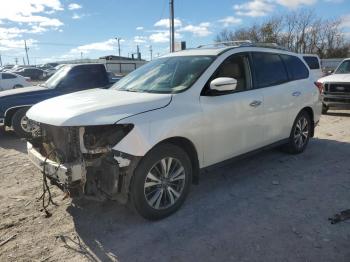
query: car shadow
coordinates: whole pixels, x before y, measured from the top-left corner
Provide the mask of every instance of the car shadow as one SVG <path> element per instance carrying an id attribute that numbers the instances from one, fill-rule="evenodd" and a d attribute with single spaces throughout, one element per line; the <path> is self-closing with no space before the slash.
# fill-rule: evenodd
<path id="1" fill-rule="evenodd" d="M 276 150 L 271 150 L 259 153 L 253 156 L 201 174 L 198 186 L 193 186 L 187 200 L 178 212 L 163 220 L 151 222 L 143 219 L 130 209 L 113 201 L 102 202 L 74 201 L 66 210 L 72 216 L 79 239 L 85 244 L 82 248 L 71 242 L 80 251 L 89 250 L 88 256 L 96 261 L 226 261 L 230 259 L 235 261 L 273 261 L 319 261 L 344 260 L 344 254 L 349 254 L 346 248 L 347 230 L 343 227 L 336 228 L 328 223 L 327 217 L 349 204 L 350 194 L 350 177 L 343 170 L 350 170 L 347 163 L 350 152 L 350 144 L 333 140 L 313 138 L 305 152 L 299 155 L 289 155 Z M 314 248 L 316 242 L 322 248 Z"/>
<path id="2" fill-rule="evenodd" d="M 5 132 L 4 130 L 0 129 L 0 148 L 9 149 L 13 149 L 20 152 L 25 153 L 27 152 L 26 145 L 26 140 L 18 137 L 14 131 L 7 131 Z"/>

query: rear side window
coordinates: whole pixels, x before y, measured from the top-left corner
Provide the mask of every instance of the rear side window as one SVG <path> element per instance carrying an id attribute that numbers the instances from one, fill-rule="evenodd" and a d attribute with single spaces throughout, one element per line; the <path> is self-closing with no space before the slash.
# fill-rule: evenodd
<path id="1" fill-rule="evenodd" d="M 282 58 L 286 66 L 286 68 L 288 72 L 290 80 L 296 80 L 308 78 L 309 75 L 309 71 L 304 64 L 298 57 L 287 55 L 281 55 Z"/>
<path id="2" fill-rule="evenodd" d="M 304 61 L 306 62 L 311 70 L 316 69 L 320 69 L 319 61 L 317 57 L 311 56 L 303 56 Z"/>
<path id="3" fill-rule="evenodd" d="M 280 84 L 288 81 L 288 76 L 284 65 L 282 60 L 278 54 L 268 53 L 252 53 L 253 63 L 254 64 L 255 84 L 257 88 L 261 88 Z"/>
<path id="4" fill-rule="evenodd" d="M 16 78 L 16 75 L 11 74 L 7 73 L 3 73 L 2 75 L 2 79 L 12 79 Z"/>

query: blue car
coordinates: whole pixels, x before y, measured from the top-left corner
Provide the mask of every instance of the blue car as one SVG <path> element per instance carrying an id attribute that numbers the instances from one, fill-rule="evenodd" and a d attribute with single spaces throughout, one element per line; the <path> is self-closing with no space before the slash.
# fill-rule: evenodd
<path id="1" fill-rule="evenodd" d="M 0 127 L 12 127 L 19 137 L 29 137 L 33 128 L 35 128 L 35 125 L 31 124 L 26 116 L 26 113 L 31 106 L 37 103 L 50 98 L 70 93 L 93 88 L 106 88 L 111 85 L 105 66 L 102 64 L 79 64 L 75 65 L 67 65 L 60 69 L 44 83 L 40 85 L 5 91 L 0 93 Z M 57 108 L 57 113 L 59 113 L 59 108 Z"/>

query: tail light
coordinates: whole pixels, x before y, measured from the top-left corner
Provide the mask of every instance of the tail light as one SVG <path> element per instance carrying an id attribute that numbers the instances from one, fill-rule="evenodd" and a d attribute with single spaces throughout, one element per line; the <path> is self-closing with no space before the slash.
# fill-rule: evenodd
<path id="1" fill-rule="evenodd" d="M 318 89 L 320 94 L 323 92 L 324 88 L 323 83 L 319 82 L 314 82 L 315 85 Z"/>

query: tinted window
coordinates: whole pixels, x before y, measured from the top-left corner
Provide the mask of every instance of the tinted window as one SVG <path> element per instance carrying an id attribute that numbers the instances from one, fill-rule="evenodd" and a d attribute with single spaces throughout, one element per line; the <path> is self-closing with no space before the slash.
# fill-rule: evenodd
<path id="1" fill-rule="evenodd" d="M 219 67 L 211 78 L 208 84 L 207 85 L 207 90 L 209 87 L 209 83 L 210 85 L 211 80 L 221 77 L 225 77 L 234 78 L 237 80 L 237 86 L 234 92 L 241 91 L 243 91 L 250 88 L 250 77 L 249 64 L 247 55 L 233 55 L 225 60 Z M 214 91 L 209 91 L 212 92 Z"/>
<path id="2" fill-rule="evenodd" d="M 319 61 L 317 57 L 311 56 L 303 56 L 303 58 L 308 65 L 310 69 L 320 69 Z"/>
<path id="3" fill-rule="evenodd" d="M 100 87 L 104 87 L 108 83 L 108 79 L 106 73 L 101 69 L 104 69 L 99 67 L 93 66 L 79 66 L 74 68 L 63 78 L 59 88 L 75 90 L 81 90 Z"/>
<path id="4" fill-rule="evenodd" d="M 304 64 L 298 57 L 287 55 L 281 55 L 282 58 L 286 66 L 290 79 L 291 80 L 296 80 L 308 78 L 309 74 L 309 72 L 305 65 Z"/>
<path id="5" fill-rule="evenodd" d="M 16 78 L 16 75 L 11 74 L 7 73 L 3 73 L 2 75 L 2 79 L 12 79 Z"/>
<path id="6" fill-rule="evenodd" d="M 258 88 L 276 85 L 280 84 L 284 82 L 288 81 L 288 76 L 283 63 L 279 55 L 270 53 L 252 53 L 252 58 L 253 58 L 256 86 Z"/>

